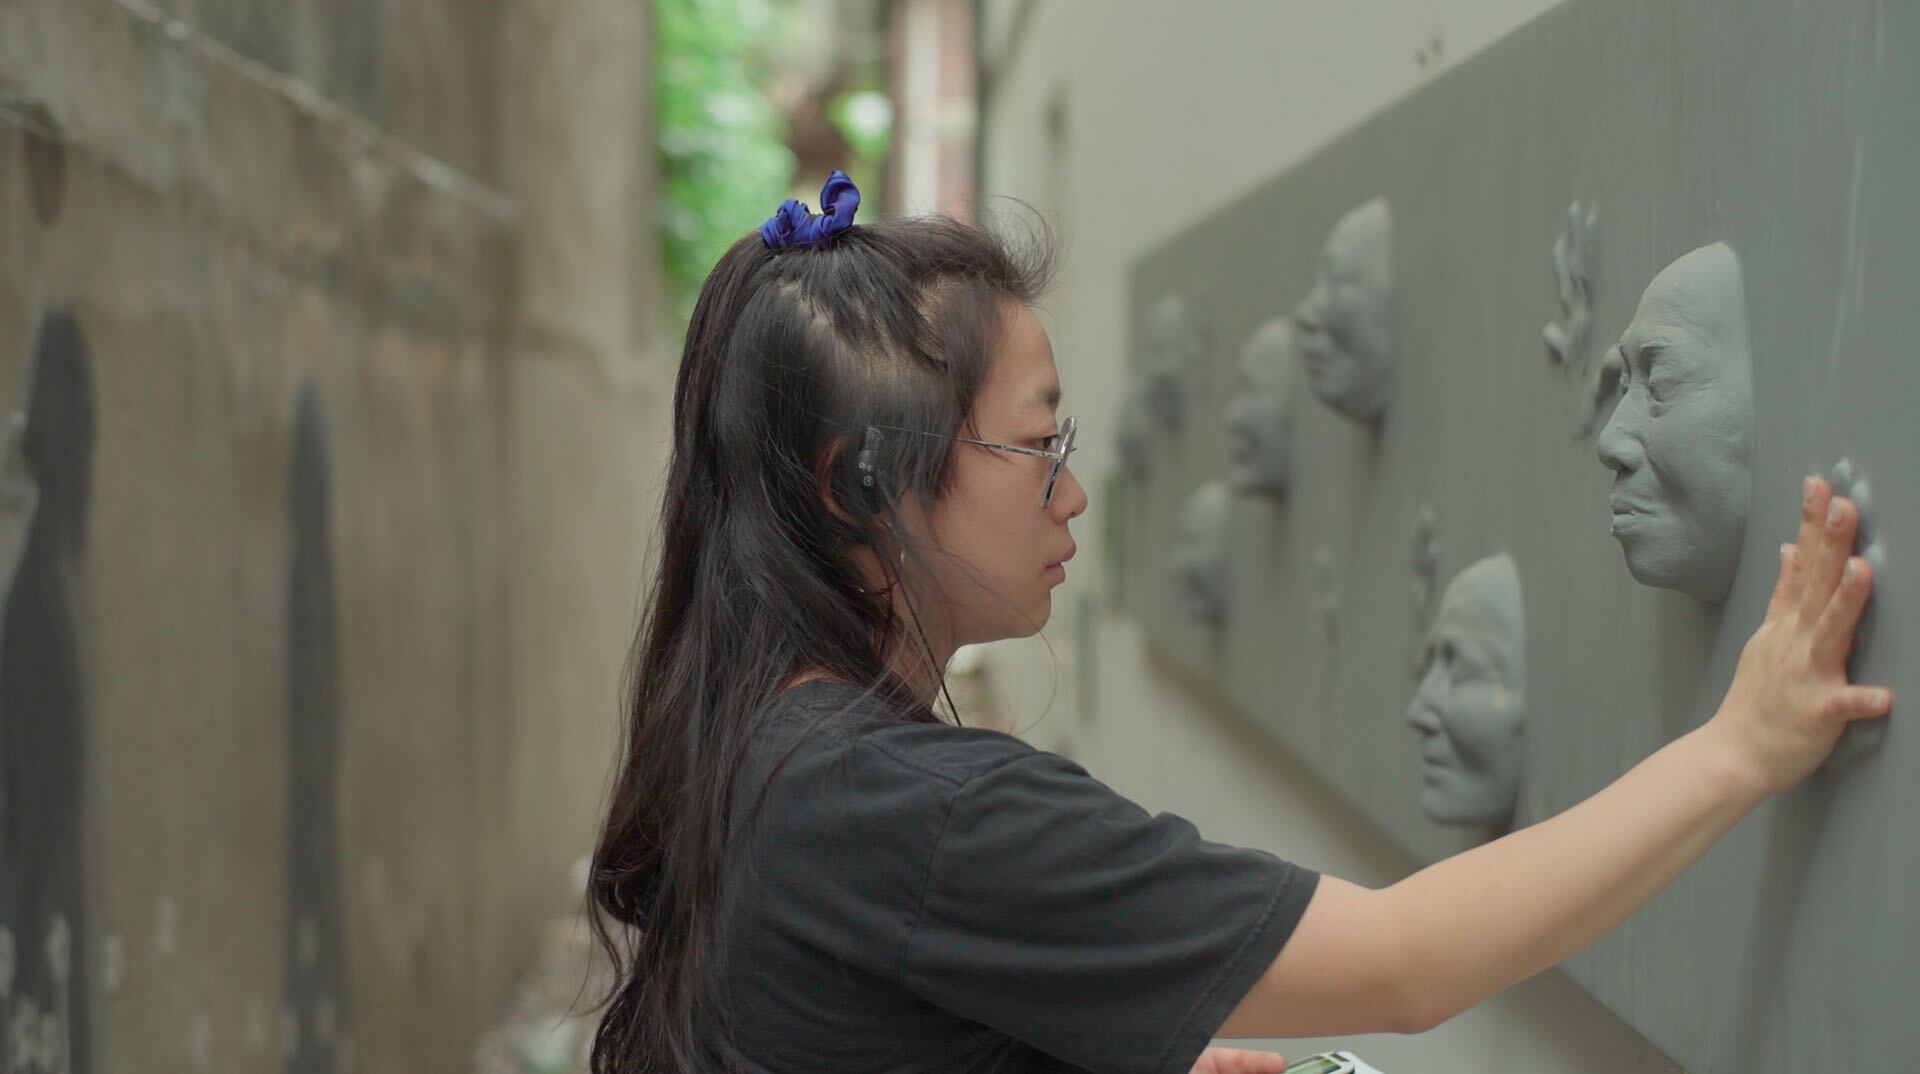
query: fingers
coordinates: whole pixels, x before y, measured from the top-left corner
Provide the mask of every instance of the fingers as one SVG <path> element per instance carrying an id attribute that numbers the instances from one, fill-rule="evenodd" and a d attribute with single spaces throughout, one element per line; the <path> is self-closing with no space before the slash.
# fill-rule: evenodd
<path id="1" fill-rule="evenodd" d="M 1276 1053 L 1214 1046 L 1207 1049 L 1201 1064 L 1195 1067 L 1196 1071 L 1207 1070 L 1215 1074 L 1282 1074 L 1286 1068 L 1285 1058 Z"/>
<path id="2" fill-rule="evenodd" d="M 1817 666 L 1836 666 L 1844 664 L 1852 644 L 1856 628 L 1872 588 L 1872 568 L 1864 558 L 1855 556 L 1846 561 L 1838 587 L 1815 623 L 1812 641 L 1812 652 Z"/>
<path id="3" fill-rule="evenodd" d="M 1834 594 L 1851 551 L 1858 521 L 1858 509 L 1844 497 L 1830 496 L 1816 546 L 1806 558 L 1804 582 L 1800 597 L 1800 610 L 1806 622 L 1814 622 L 1824 611 Z"/>
<path id="4" fill-rule="evenodd" d="M 1816 476 L 1810 476 L 1802 482 L 1803 499 L 1800 525 L 1795 539 L 1792 560 L 1792 577 L 1789 583 L 1790 606 L 1798 609 L 1805 586 L 1806 569 L 1819 545 L 1831 497 L 1831 490 L 1824 480 Z"/>
<path id="5" fill-rule="evenodd" d="M 1886 716 L 1890 711 L 1892 700 L 1891 690 L 1878 686 L 1849 686 L 1840 692 L 1832 704 L 1835 712 L 1844 719 L 1849 721 Z"/>
<path id="6" fill-rule="evenodd" d="M 1797 595 L 1797 575 L 1795 569 L 1795 546 L 1783 543 L 1780 547 L 1780 571 L 1765 614 L 1765 619 L 1772 619 L 1794 605 Z"/>

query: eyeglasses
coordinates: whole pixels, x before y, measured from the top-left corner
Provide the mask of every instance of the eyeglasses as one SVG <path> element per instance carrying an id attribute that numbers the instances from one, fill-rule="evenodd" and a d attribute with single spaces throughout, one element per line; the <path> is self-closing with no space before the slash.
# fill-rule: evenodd
<path id="1" fill-rule="evenodd" d="M 1041 502 L 1043 507 L 1049 506 L 1060 470 L 1073 449 L 1078 420 L 1069 416 L 1062 423 L 1058 433 L 1049 438 L 1055 446 L 1048 449 L 1039 449 L 954 436 L 951 440 L 1006 452 L 1049 459 L 1051 463 L 1049 468 Z M 869 426 L 925 436 L 938 436 L 939 434 L 897 426 Z"/>
<path id="2" fill-rule="evenodd" d="M 1049 505 L 1060 471 L 1068 456 L 1074 449 L 1074 440 L 1078 421 L 1073 417 L 1067 417 L 1062 423 L 1059 432 L 1051 439 L 1055 445 L 1052 449 L 1038 449 L 978 440 L 964 437 L 953 437 L 957 441 L 1007 452 L 1044 458 L 1051 460 L 1042 497 L 1042 507 Z"/>

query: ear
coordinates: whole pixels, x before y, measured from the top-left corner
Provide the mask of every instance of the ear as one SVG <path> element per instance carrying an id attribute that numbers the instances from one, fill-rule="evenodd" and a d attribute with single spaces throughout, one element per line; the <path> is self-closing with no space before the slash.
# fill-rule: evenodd
<path id="1" fill-rule="evenodd" d="M 850 434 L 832 437 L 814 460 L 814 474 L 817 493 L 825 509 L 844 525 L 855 531 L 865 531 L 861 521 L 846 505 L 848 501 L 842 498 L 854 496 L 854 492 L 844 474 L 843 460 L 847 451 L 853 449 Z"/>

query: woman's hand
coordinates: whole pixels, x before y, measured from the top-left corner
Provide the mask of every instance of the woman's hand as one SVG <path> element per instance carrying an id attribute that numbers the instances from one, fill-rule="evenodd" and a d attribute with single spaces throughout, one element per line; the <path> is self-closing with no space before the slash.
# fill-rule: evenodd
<path id="1" fill-rule="evenodd" d="M 1222 1047 L 1209 1047 L 1201 1055 L 1189 1074 L 1279 1074 L 1287 1068 L 1286 1059 L 1277 1053 Z"/>
<path id="2" fill-rule="evenodd" d="M 1802 520 L 1796 545 L 1783 545 L 1781 572 L 1764 620 L 1744 648 L 1724 702 L 1707 726 L 1728 741 L 1770 792 L 1787 789 L 1806 777 L 1829 755 L 1849 721 L 1887 715 L 1892 702 L 1891 690 L 1849 684 L 1845 666 L 1858 621 L 1872 585 L 1871 568 L 1864 559 L 1851 554 L 1859 517 L 1854 503 L 1833 495 L 1825 481 L 1811 476 L 1803 486 Z"/>

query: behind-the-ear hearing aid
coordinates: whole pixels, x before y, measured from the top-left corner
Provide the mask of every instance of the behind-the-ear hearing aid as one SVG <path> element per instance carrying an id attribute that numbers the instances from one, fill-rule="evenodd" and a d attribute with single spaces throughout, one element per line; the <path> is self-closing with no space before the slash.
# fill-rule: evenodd
<path id="1" fill-rule="evenodd" d="M 887 497 L 880 484 L 879 465 L 878 457 L 881 439 L 880 431 L 870 424 L 865 430 L 864 440 L 855 460 L 855 474 L 861 489 L 861 494 L 869 509 L 876 511 L 884 507 Z"/>

